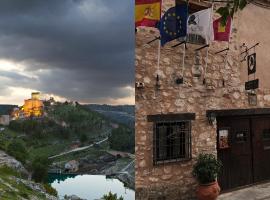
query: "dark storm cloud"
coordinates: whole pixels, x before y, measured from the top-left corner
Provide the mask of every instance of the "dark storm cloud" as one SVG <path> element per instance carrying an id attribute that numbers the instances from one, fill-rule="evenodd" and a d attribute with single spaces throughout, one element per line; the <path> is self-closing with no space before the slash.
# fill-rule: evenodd
<path id="1" fill-rule="evenodd" d="M 20 1 L 22 0 L 0 0 L 0 58 L 23 63 L 27 70 L 39 74 L 39 80 L 35 82 L 35 89 L 48 93 L 54 93 L 72 99 L 76 96 L 78 100 L 89 101 L 107 98 L 118 98 L 129 96 L 130 92 L 123 92 L 122 87 L 129 86 L 133 86 L 134 72 L 134 45 L 133 8 L 134 2 L 129 0 L 34 0 Z M 31 86 L 31 79 L 24 82 L 25 86 Z"/>

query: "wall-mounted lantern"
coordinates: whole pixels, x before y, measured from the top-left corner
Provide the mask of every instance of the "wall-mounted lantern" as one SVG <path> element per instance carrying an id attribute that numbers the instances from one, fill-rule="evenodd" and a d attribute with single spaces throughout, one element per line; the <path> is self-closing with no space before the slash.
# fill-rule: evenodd
<path id="1" fill-rule="evenodd" d="M 209 124 L 214 125 L 216 122 L 216 114 L 212 112 L 207 115 Z"/>
<path id="2" fill-rule="evenodd" d="M 178 85 L 183 84 L 184 80 L 183 81 L 183 77 L 177 77 L 175 81 L 176 84 Z"/>
<path id="3" fill-rule="evenodd" d="M 195 62 L 192 69 L 193 76 L 196 78 L 200 78 L 202 73 L 202 66 L 200 56 L 198 51 L 195 51 Z"/>
<path id="4" fill-rule="evenodd" d="M 158 89 L 159 89 L 161 85 L 160 82 L 159 75 L 157 73 L 156 80 L 156 86 L 155 84 L 157 90 Z"/>

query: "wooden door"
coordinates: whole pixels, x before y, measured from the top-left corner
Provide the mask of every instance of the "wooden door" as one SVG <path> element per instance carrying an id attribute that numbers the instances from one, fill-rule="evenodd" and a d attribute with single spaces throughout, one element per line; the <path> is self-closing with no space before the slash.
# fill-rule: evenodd
<path id="1" fill-rule="evenodd" d="M 253 144 L 253 150 L 254 176 L 254 182 L 258 182 L 270 179 L 270 117 L 258 117 L 252 119 Z"/>
<path id="2" fill-rule="evenodd" d="M 253 181 L 252 168 L 253 170 L 252 161 L 252 145 L 251 141 L 250 120 L 249 118 L 223 118 L 218 120 L 218 138 L 217 143 L 218 157 L 222 162 L 223 165 L 221 173 L 218 179 L 220 185 L 223 191 L 225 190 L 245 185 L 251 184 Z M 228 148 L 220 148 L 220 141 L 219 143 L 220 133 L 226 129 L 228 133 Z"/>

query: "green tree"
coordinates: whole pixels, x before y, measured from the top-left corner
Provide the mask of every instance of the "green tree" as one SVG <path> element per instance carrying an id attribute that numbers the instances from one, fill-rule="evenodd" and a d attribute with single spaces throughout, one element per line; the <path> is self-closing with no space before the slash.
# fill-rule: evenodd
<path id="1" fill-rule="evenodd" d="M 33 171 L 32 178 L 37 182 L 45 182 L 47 181 L 47 177 L 49 165 L 50 163 L 47 157 L 45 156 L 40 156 L 40 155 L 35 157 L 32 163 L 32 173 Z"/>
<path id="2" fill-rule="evenodd" d="M 25 164 L 26 159 L 28 155 L 25 145 L 25 143 L 23 141 L 19 140 L 15 140 L 8 144 L 8 145 L 6 150 L 8 154 L 14 157 L 18 160 L 24 164 Z"/>
<path id="3" fill-rule="evenodd" d="M 102 199 L 103 200 L 124 200 L 122 196 L 121 195 L 118 199 L 116 192 L 115 194 L 112 194 L 110 191 L 109 193 L 104 195 Z"/>
<path id="4" fill-rule="evenodd" d="M 134 152 L 135 144 L 135 139 L 134 132 L 130 129 L 126 127 L 122 126 L 118 127 L 120 128 L 114 129 L 113 129 L 111 134 L 109 137 L 109 142 L 110 148 L 117 150 L 123 151 L 127 151 L 132 153 Z"/>
<path id="5" fill-rule="evenodd" d="M 86 143 L 84 142 L 88 141 L 88 137 L 85 133 L 81 133 L 83 134 L 80 134 L 80 138 L 79 139 L 81 143 Z"/>
<path id="6" fill-rule="evenodd" d="M 231 16 L 233 19 L 234 14 L 239 10 L 243 10 L 246 6 L 247 4 L 247 0 L 235 0 L 231 1 L 227 1 L 229 2 L 225 5 L 227 6 L 220 7 L 217 11 L 217 13 L 219 13 L 222 17 L 222 24 L 225 25 L 227 20 L 227 17 Z"/>

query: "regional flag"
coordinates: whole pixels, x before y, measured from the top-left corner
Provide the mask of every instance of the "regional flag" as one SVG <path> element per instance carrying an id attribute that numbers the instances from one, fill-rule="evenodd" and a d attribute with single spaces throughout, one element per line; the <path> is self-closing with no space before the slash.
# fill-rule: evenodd
<path id="1" fill-rule="evenodd" d="M 231 17 L 228 17 L 227 20 L 226 25 L 223 26 L 221 22 L 221 19 L 223 18 L 216 19 L 213 23 L 214 36 L 214 40 L 219 41 L 229 41 L 231 30 Z"/>
<path id="2" fill-rule="evenodd" d="M 196 41 L 201 41 L 197 43 L 199 44 L 200 43 L 209 44 L 209 42 L 213 40 L 213 35 L 212 16 L 212 10 L 210 7 L 209 9 L 205 9 L 194 13 L 189 16 L 188 21 L 188 26 L 187 31 L 188 37 L 190 40 L 194 40 L 194 43 L 196 43 Z M 193 38 L 195 39 L 190 39 Z"/>
<path id="3" fill-rule="evenodd" d="M 161 0 L 136 0 L 135 3 L 135 25 L 136 27 L 141 26 L 155 27 L 157 23 L 160 19 L 161 15 Z"/>
<path id="4" fill-rule="evenodd" d="M 166 43 L 175 39 L 186 36 L 187 32 L 187 22 L 188 12 L 188 8 L 187 4 L 177 4 L 176 6 L 169 9 L 162 17 L 159 23 L 158 22 L 158 27 L 160 31 L 161 40 L 161 44 L 162 46 Z"/>

